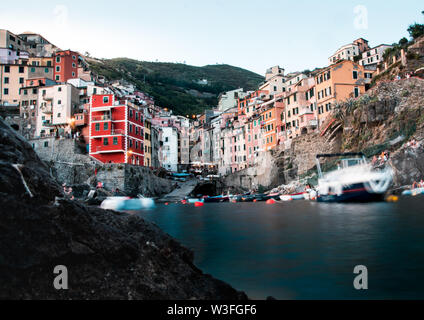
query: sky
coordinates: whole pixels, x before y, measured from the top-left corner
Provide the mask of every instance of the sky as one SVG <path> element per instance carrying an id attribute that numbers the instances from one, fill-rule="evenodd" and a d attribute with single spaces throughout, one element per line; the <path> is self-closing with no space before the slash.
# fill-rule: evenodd
<path id="1" fill-rule="evenodd" d="M 95 0 L 49 1 L 2 1 L 0 8 L 0 29 L 7 29 L 16 34 L 28 31 L 42 34 L 49 41 L 62 49 L 71 49 L 82 53 L 89 52 L 93 57 L 102 58 L 126 57 L 146 61 L 175 62 L 199 66 L 211 64 L 230 64 L 264 75 L 267 68 L 276 65 L 285 68 L 286 73 L 326 66 L 329 58 L 339 47 L 361 37 L 369 40 L 372 47 L 384 43 L 390 44 L 408 36 L 407 27 L 414 22 L 424 23 L 424 17 L 421 13 L 424 9 L 423 0 L 364 0 L 360 1 L 342 0 L 297 0 L 293 1 L 279 0 L 252 1 L 247 0 L 139 0 L 99 1 Z"/>

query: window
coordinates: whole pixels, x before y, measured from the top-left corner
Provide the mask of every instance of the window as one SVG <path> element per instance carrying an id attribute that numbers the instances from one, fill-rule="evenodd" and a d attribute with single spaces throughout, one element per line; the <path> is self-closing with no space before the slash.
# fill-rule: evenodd
<path id="1" fill-rule="evenodd" d="M 118 137 L 113 137 L 113 145 L 118 145 Z"/>
<path id="2" fill-rule="evenodd" d="M 35 73 L 36 69 L 35 68 L 31 68 L 31 73 Z"/>
<path id="3" fill-rule="evenodd" d="M 76 68 L 76 64 L 74 63 L 72 63 L 72 68 Z"/>
<path id="4" fill-rule="evenodd" d="M 28 93 L 27 89 L 24 89 L 23 94 L 25 95 L 29 94 Z"/>
<path id="5" fill-rule="evenodd" d="M 56 81 L 60 81 L 60 76 L 58 75 L 56 75 L 55 78 Z"/>
<path id="6" fill-rule="evenodd" d="M 61 62 L 61 60 L 60 56 L 57 56 L 56 58 L 56 62 L 59 63 Z"/>
<path id="7" fill-rule="evenodd" d="M 109 103 L 109 98 L 110 97 L 106 96 L 104 97 L 103 98 L 103 103 L 105 104 Z"/>
<path id="8" fill-rule="evenodd" d="M 109 145 L 108 140 L 108 138 L 104 138 L 103 141 L 103 145 L 108 146 Z"/>
<path id="9" fill-rule="evenodd" d="M 6 73 L 10 73 L 10 66 L 5 66 L 4 69 L 5 74 Z"/>
<path id="10" fill-rule="evenodd" d="M 51 61 L 47 61 L 47 66 L 50 67 L 51 67 Z M 47 67 L 46 70 L 48 70 Z"/>
<path id="11" fill-rule="evenodd" d="M 358 72 L 357 71 L 353 71 L 353 79 L 358 79 Z"/>
<path id="12" fill-rule="evenodd" d="M 24 67 L 19 67 L 19 73 L 24 73 Z"/>
<path id="13" fill-rule="evenodd" d="M 59 119 L 61 117 L 61 113 L 58 113 L 57 116 Z"/>
<path id="14" fill-rule="evenodd" d="M 33 90 L 32 88 L 32 93 L 35 94 L 37 94 L 37 90 L 35 87 Z"/>
<path id="15" fill-rule="evenodd" d="M 4 79 L 4 84 L 9 84 L 9 79 L 10 78 L 6 77 Z"/>
<path id="16" fill-rule="evenodd" d="M 354 96 L 355 98 L 359 97 L 360 92 L 358 87 L 355 87 L 354 90 Z"/>
<path id="17" fill-rule="evenodd" d="M 24 78 L 19 78 L 19 84 L 24 84 Z"/>
<path id="18" fill-rule="evenodd" d="M 48 141 L 45 141 L 44 143 L 44 147 L 48 147 Z"/>
<path id="19" fill-rule="evenodd" d="M 8 88 L 4 88 L 4 95 L 8 95 L 9 93 L 9 89 Z"/>
<path id="20" fill-rule="evenodd" d="M 103 127 L 105 128 L 103 128 L 106 132 L 108 129 L 108 124 L 109 123 L 105 122 Z"/>
<path id="21" fill-rule="evenodd" d="M 61 100 L 58 100 L 58 105 L 61 105 Z"/>
<path id="22" fill-rule="evenodd" d="M 95 131 L 100 131 L 100 125 L 101 124 L 97 123 L 95 125 Z"/>
<path id="23" fill-rule="evenodd" d="M 56 72 L 60 72 L 60 66 L 56 66 Z"/>

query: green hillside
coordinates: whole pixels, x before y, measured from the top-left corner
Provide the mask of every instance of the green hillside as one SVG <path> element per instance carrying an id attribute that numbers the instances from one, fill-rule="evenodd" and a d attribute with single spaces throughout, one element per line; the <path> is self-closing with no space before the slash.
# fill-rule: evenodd
<path id="1" fill-rule="evenodd" d="M 218 101 L 218 95 L 223 92 L 239 88 L 243 88 L 246 90 L 255 90 L 262 81 L 264 81 L 264 77 L 250 71 L 228 65 L 210 65 L 202 67 L 197 67 L 184 64 L 147 62 L 134 60 L 125 58 L 119 58 L 108 60 L 90 60 L 90 67 L 92 71 L 100 75 L 104 76 L 109 80 L 125 79 L 135 84 L 140 90 L 152 95 L 159 106 L 172 109 L 174 113 L 183 115 L 199 113 L 206 109 L 211 108 L 216 106 Z M 205 79 L 208 81 L 207 85 L 199 84 L 198 81 Z"/>

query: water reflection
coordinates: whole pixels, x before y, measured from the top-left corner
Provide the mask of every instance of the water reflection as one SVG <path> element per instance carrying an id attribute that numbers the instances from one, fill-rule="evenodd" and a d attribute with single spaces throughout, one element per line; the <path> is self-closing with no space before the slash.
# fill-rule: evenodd
<path id="1" fill-rule="evenodd" d="M 424 224 L 424 198 L 412 198 L 395 204 L 382 203 L 349 205 L 327 204 L 300 201 L 267 205 L 262 203 L 210 204 L 200 208 L 180 205 L 160 206 L 154 211 L 139 213 L 144 217 L 154 222 L 186 246 L 195 251 L 195 263 L 203 270 L 229 283 L 238 289 L 246 291 L 250 297 L 262 299 L 270 295 L 280 299 L 345 299 L 424 298 L 423 288 L 424 284 L 424 239 L 422 235 Z M 369 272 L 369 290 L 360 292 L 353 289 L 353 268 L 360 264 L 367 265 Z"/>

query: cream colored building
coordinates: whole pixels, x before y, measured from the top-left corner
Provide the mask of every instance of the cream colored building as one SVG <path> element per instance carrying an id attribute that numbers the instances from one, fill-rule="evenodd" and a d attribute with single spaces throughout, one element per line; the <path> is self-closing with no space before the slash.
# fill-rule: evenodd
<path id="1" fill-rule="evenodd" d="M 145 147 L 144 154 L 144 166 L 149 167 L 153 166 L 152 157 L 152 133 L 151 131 L 152 125 L 149 119 L 145 119 L 144 132 L 145 132 L 144 143 L 144 149 Z"/>
<path id="2" fill-rule="evenodd" d="M 19 64 L 16 65 L 0 65 L 0 104 L 9 105 L 18 105 L 20 100 L 20 89 L 24 87 L 27 80 L 32 79 L 38 79 L 42 78 L 53 79 L 53 67 L 34 66 L 30 66 Z"/>
<path id="3" fill-rule="evenodd" d="M 79 112 L 79 90 L 70 84 L 59 84 L 61 85 L 48 86 L 39 89 L 37 107 L 36 137 L 43 136 L 62 135 L 71 131 L 70 125 L 73 115 Z"/>

